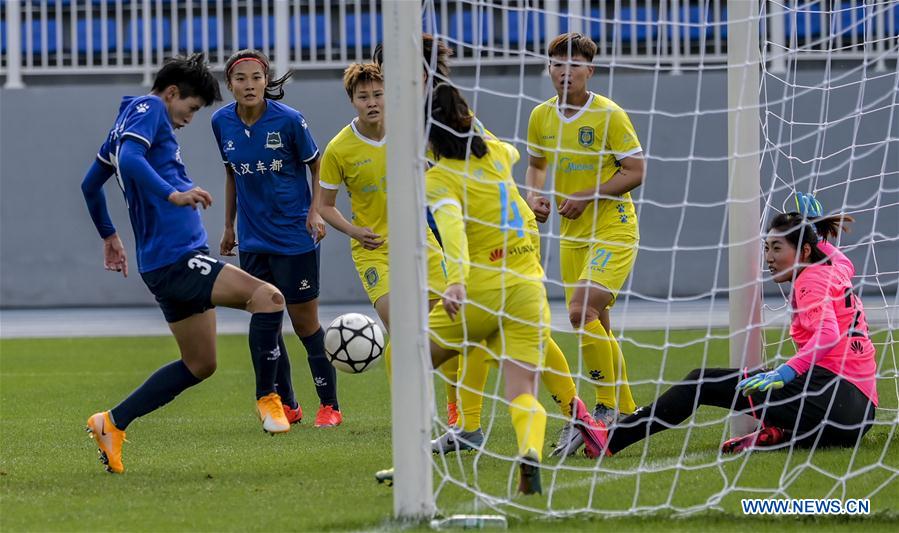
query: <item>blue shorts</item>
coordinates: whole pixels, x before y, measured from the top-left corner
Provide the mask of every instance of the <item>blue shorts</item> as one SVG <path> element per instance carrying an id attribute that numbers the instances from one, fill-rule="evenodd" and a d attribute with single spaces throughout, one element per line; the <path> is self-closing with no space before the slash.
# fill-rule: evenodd
<path id="1" fill-rule="evenodd" d="M 211 297 L 214 284 L 225 263 L 208 256 L 208 249 L 197 249 L 182 256 L 172 264 L 141 274 L 142 279 L 156 299 L 168 323 L 174 323 L 213 308 Z"/>
<path id="2" fill-rule="evenodd" d="M 262 253 L 244 252 L 239 253 L 240 265 L 243 270 L 261 280 L 271 283 L 281 291 L 287 304 L 298 304 L 307 302 L 317 299 L 319 295 L 319 271 L 320 257 L 319 248 L 306 253 L 294 255 L 283 255 Z"/>

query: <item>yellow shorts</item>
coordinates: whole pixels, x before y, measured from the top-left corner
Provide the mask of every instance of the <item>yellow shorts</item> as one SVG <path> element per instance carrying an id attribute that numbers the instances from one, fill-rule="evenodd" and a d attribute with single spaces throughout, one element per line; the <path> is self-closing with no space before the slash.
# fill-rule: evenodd
<path id="1" fill-rule="evenodd" d="M 545 347 L 550 337 L 550 311 L 544 286 L 539 282 L 524 282 L 506 288 L 481 291 L 468 294 L 468 301 L 454 320 L 449 319 L 440 301 L 431 311 L 429 317 L 430 340 L 441 346 L 454 351 L 463 352 L 466 346 L 485 342 L 489 350 L 497 355 L 538 366 L 543 364 Z"/>
<path id="2" fill-rule="evenodd" d="M 387 251 L 376 250 L 365 251 L 354 254 L 354 260 L 360 279 L 373 306 L 380 298 L 389 293 L 390 289 L 389 260 Z M 429 245 L 428 254 L 428 273 L 429 299 L 438 298 L 442 295 L 446 287 L 446 268 L 442 251 L 435 239 L 433 245 Z"/>
<path id="3" fill-rule="evenodd" d="M 636 236 L 622 235 L 624 236 L 605 237 L 604 241 L 576 248 L 560 247 L 560 264 L 562 281 L 565 285 L 566 304 L 570 302 L 571 297 L 579 281 L 587 281 L 601 286 L 612 292 L 612 299 L 608 306 L 609 308 L 613 306 L 620 290 L 632 270 L 636 258 L 639 240 Z"/>

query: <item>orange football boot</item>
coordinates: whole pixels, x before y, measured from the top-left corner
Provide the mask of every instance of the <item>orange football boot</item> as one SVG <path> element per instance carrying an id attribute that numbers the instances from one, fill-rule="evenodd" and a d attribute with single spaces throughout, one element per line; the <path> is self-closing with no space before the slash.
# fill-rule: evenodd
<path id="1" fill-rule="evenodd" d="M 108 411 L 94 414 L 87 421 L 87 430 L 98 446 L 99 460 L 105 465 L 107 472 L 121 474 L 125 471 L 122 461 L 122 447 L 126 439 L 125 431 L 120 430 L 112 423 Z"/>
<path id="2" fill-rule="evenodd" d="M 263 430 L 270 434 L 283 433 L 290 430 L 290 425 L 284 411 L 284 407 L 281 402 L 279 394 L 273 392 L 257 400 L 257 412 L 263 425 Z"/>

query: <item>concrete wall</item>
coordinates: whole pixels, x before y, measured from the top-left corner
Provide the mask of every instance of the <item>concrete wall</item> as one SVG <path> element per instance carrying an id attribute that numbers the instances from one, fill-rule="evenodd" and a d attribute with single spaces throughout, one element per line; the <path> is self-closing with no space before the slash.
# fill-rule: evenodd
<path id="1" fill-rule="evenodd" d="M 50 85 L 0 93 L 0 307 L 152 304 L 153 300 L 134 270 L 128 279 L 102 271 L 102 248 L 82 201 L 79 183 L 115 116 L 121 95 L 145 93 L 143 86 L 115 85 Z M 649 157 L 647 180 L 637 193 L 642 241 L 635 272 L 626 288 L 636 295 L 660 299 L 726 292 L 727 252 L 718 245 L 726 240 L 727 149 L 725 73 L 721 70 L 679 75 L 618 69 L 612 76 L 598 70 L 593 86 L 628 110 Z M 769 105 L 762 117 L 769 145 L 762 162 L 764 200 L 782 208 L 794 183 L 806 191 L 814 178 L 825 206 L 847 205 L 859 220 L 847 242 L 864 242 L 850 253 L 866 283 L 895 292 L 899 258 L 899 115 L 895 95 L 895 75 L 867 75 L 848 69 L 831 71 L 828 91 L 817 90 L 826 76 L 823 70 L 799 71 L 790 84 L 811 89 L 794 89 L 765 77 Z M 480 119 L 500 137 L 525 138 L 527 117 L 534 104 L 553 93 L 548 79 L 535 69 L 521 76 L 517 67 L 506 70 L 458 71 L 456 80 L 462 87 L 480 87 L 472 101 Z M 321 147 L 354 116 L 334 71 L 297 80 L 288 87 L 287 103 L 302 109 Z M 194 124 L 178 133 L 185 162 L 194 181 L 220 200 L 223 194 L 223 173 L 209 125 L 210 109 L 197 114 Z M 322 299 L 329 302 L 366 301 L 350 259 L 347 238 L 333 230 L 323 244 Z M 106 190 L 111 214 L 129 250 L 134 266 L 133 240 L 120 192 L 111 183 Z M 214 253 L 222 231 L 223 209 L 221 200 L 203 214 Z M 557 244 L 543 244 L 550 277 L 558 280 Z M 552 220 L 543 230 L 556 233 L 559 220 Z M 515 177 L 523 182 L 525 164 L 518 164 Z"/>

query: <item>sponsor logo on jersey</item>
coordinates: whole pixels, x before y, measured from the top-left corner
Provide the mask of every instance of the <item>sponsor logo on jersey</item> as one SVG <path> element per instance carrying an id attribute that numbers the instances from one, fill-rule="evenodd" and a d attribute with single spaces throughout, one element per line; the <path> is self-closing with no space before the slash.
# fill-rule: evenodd
<path id="1" fill-rule="evenodd" d="M 231 167 L 235 175 L 243 175 L 259 173 L 263 173 L 268 171 L 279 172 L 283 169 L 283 160 L 278 159 L 274 159 L 267 164 L 259 159 L 255 164 L 256 173 L 253 170 L 253 163 L 249 162 L 245 163 L 241 162 L 230 162 L 228 163 Z"/>
<path id="2" fill-rule="evenodd" d="M 278 149 L 283 147 L 280 132 L 267 132 L 267 135 L 265 148 L 270 149 Z"/>
<path id="3" fill-rule="evenodd" d="M 579 163 L 574 161 L 568 157 L 564 157 L 559 160 L 558 168 L 563 171 L 561 172 L 567 173 L 581 171 L 595 171 L 595 166 L 591 163 Z"/>
<path id="4" fill-rule="evenodd" d="M 857 341 L 852 341 L 850 344 L 850 348 L 854 354 L 860 354 L 864 351 L 864 347 L 863 342 L 855 340 Z"/>
<path id="5" fill-rule="evenodd" d="M 225 144 L 223 151 L 227 152 L 235 150 L 234 143 L 232 140 L 227 140 L 226 139 Z"/>
<path id="6" fill-rule="evenodd" d="M 374 193 L 380 191 L 386 192 L 387 188 L 386 176 L 382 176 L 381 178 L 377 178 L 372 182 L 366 183 L 365 185 L 361 186 L 360 191 L 364 193 Z"/>
<path id="7" fill-rule="evenodd" d="M 495 248 L 489 255 L 490 262 L 495 262 L 504 258 L 507 254 L 510 256 L 537 252 L 536 249 L 533 245 L 524 245 L 520 246 L 514 246 L 506 248 Z"/>
<path id="8" fill-rule="evenodd" d="M 147 103 L 143 102 L 143 103 L 138 104 L 135 108 L 138 113 L 144 113 L 148 111 L 149 110 L 149 106 Z"/>

